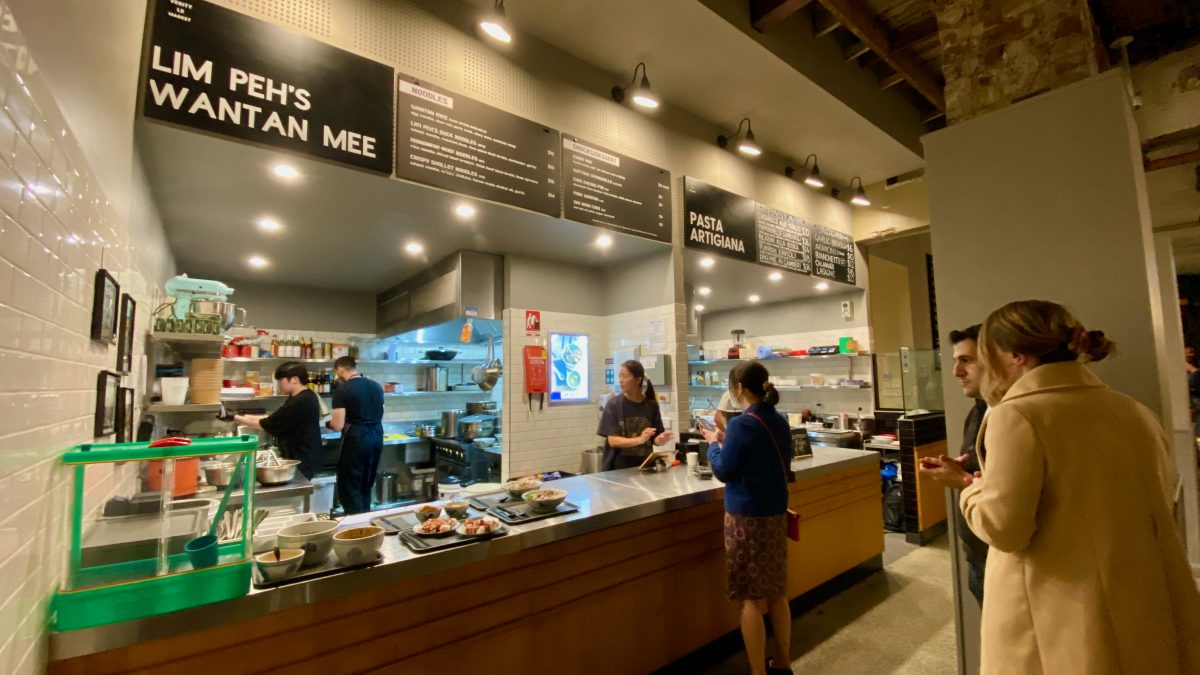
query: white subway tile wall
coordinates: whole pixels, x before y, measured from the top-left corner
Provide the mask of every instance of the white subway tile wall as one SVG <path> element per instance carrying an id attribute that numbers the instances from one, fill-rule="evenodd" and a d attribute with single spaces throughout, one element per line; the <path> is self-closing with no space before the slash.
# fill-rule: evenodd
<path id="1" fill-rule="evenodd" d="M 133 224 L 110 202 L 32 58 L 6 4 L 0 3 L 0 37 L 6 49 L 0 51 L 0 296 L 0 416 L 6 423 L 0 437 L 0 673 L 35 673 L 44 671 L 47 603 L 62 574 L 70 477 L 57 460 L 63 450 L 80 443 L 113 439 L 92 437 L 98 372 L 115 369 L 117 348 L 89 340 L 95 270 L 106 268 L 138 303 L 134 353 L 142 355 L 151 312 L 159 304 L 161 284 L 175 267 L 157 222 L 150 224 L 157 237 L 135 240 Z M 130 471 L 97 469 L 88 472 L 88 505 L 97 505 L 130 480 Z M 141 360 L 135 357 L 133 373 L 124 377 L 122 386 L 136 387 L 139 412 L 144 379 Z"/>
<path id="2" fill-rule="evenodd" d="M 503 408 L 504 452 L 501 468 L 505 479 L 550 470 L 562 470 L 577 473 L 581 470 L 584 451 L 603 446 L 603 441 L 596 433 L 600 415 L 599 396 L 614 387 L 605 383 L 605 361 L 616 350 L 640 344 L 648 349 L 652 320 L 666 321 L 668 351 L 676 362 L 681 347 L 678 336 L 683 336 L 683 304 L 658 307 L 610 316 L 594 316 L 542 311 L 541 316 L 541 337 L 530 337 L 525 330 L 525 308 L 506 309 L 504 313 L 505 363 L 510 364 L 504 373 L 509 379 L 509 399 Z M 531 409 L 525 393 L 523 350 L 526 345 L 546 344 L 550 332 L 584 333 L 589 335 L 590 390 L 591 398 L 587 403 L 547 404 L 542 410 L 535 401 Z M 682 395 L 675 386 L 680 377 L 680 368 L 676 365 L 674 382 L 664 384 L 654 383 L 659 393 L 669 395 L 669 402 L 662 404 L 662 415 L 669 425 L 678 430 L 678 396 Z"/>

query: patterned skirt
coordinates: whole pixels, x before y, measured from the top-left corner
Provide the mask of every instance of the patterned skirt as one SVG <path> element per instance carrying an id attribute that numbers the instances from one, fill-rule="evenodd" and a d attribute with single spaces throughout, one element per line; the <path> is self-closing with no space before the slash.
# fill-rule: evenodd
<path id="1" fill-rule="evenodd" d="M 787 529 L 786 514 L 760 517 L 726 513 L 724 517 L 724 543 L 725 547 L 729 597 L 732 601 L 773 599 L 785 596 L 787 576 Z"/>

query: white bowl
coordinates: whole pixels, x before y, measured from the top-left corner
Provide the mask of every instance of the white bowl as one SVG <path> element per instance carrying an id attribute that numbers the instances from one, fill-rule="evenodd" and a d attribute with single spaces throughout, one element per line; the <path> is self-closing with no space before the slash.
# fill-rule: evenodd
<path id="1" fill-rule="evenodd" d="M 281 549 L 278 562 L 273 551 L 266 552 L 255 556 L 256 564 L 265 582 L 271 583 L 284 580 L 293 576 L 300 570 L 304 560 L 305 552 L 301 549 Z"/>
<path id="2" fill-rule="evenodd" d="M 341 564 L 347 566 L 369 562 L 376 559 L 381 549 L 385 534 L 383 528 L 376 526 L 360 526 L 334 533 L 332 546 L 335 554 Z"/>
<path id="3" fill-rule="evenodd" d="M 339 524 L 333 521 L 317 521 L 315 522 L 299 523 L 282 528 L 279 532 L 277 538 L 279 547 L 301 549 L 305 552 L 303 566 L 307 567 L 318 564 L 326 560 L 332 548 L 333 542 L 333 534 Z"/>

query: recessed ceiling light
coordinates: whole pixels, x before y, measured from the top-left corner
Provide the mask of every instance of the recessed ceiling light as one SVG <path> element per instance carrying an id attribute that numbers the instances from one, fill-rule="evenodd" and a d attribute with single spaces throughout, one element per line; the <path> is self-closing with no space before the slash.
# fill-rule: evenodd
<path id="1" fill-rule="evenodd" d="M 507 19 L 503 0 L 496 0 L 493 9 L 479 21 L 479 26 L 487 35 L 496 40 L 503 43 L 511 43 L 512 39 L 512 32 L 509 23 Z"/>
<path id="2" fill-rule="evenodd" d="M 704 311 L 705 307 L 703 304 L 698 304 L 694 305 L 694 307 L 695 312 L 700 312 Z"/>
<path id="3" fill-rule="evenodd" d="M 703 286 L 696 289 L 698 294 L 702 296 L 708 296 L 711 292 L 711 288 Z"/>
<path id="4" fill-rule="evenodd" d="M 299 177 L 300 173 L 294 166 L 287 164 L 277 164 L 272 167 L 271 171 L 276 177 L 287 180 L 293 180 Z"/>
<path id="5" fill-rule="evenodd" d="M 247 264 L 254 268 L 258 268 L 259 269 L 264 268 L 269 265 L 269 261 L 258 255 L 252 255 L 247 260 Z"/>
<path id="6" fill-rule="evenodd" d="M 751 294 L 748 298 L 749 303 L 758 303 L 761 299 L 759 295 L 755 294 Z"/>
<path id="7" fill-rule="evenodd" d="M 708 257 L 701 258 L 699 262 L 700 266 L 706 269 L 712 268 L 715 264 L 715 259 L 710 256 L 706 256 Z"/>
<path id="8" fill-rule="evenodd" d="M 607 248 L 611 246 L 613 242 L 613 240 L 611 236 L 607 234 L 600 234 L 595 240 L 593 244 L 599 248 Z"/>
<path id="9" fill-rule="evenodd" d="M 268 217 L 263 217 L 256 221 L 259 228 L 260 229 L 266 232 L 279 232 L 282 228 L 282 224 L 276 219 Z"/>
<path id="10" fill-rule="evenodd" d="M 476 209 L 473 205 L 463 202 L 465 203 L 460 203 L 453 209 L 456 215 L 462 218 L 472 218 L 476 213 Z"/>
<path id="11" fill-rule="evenodd" d="M 830 288 L 829 284 L 825 282 L 820 282 L 815 285 L 815 288 L 822 291 L 827 290 Z"/>
<path id="12" fill-rule="evenodd" d="M 420 255 L 424 250 L 424 246 L 420 243 L 415 241 L 411 241 L 404 245 L 404 250 L 411 255 Z"/>
<path id="13" fill-rule="evenodd" d="M 782 272 L 778 271 L 773 271 L 768 275 L 768 279 L 773 282 L 777 282 L 782 280 L 783 276 Z"/>

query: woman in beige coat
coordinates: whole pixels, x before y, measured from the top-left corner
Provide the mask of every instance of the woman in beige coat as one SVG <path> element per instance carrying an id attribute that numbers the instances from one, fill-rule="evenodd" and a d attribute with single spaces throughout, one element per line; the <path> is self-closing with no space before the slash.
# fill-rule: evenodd
<path id="1" fill-rule="evenodd" d="M 1101 331 L 1086 331 L 1064 307 L 1044 301 L 1021 301 L 1004 306 L 987 318 L 980 336 L 980 352 L 985 368 L 984 395 L 992 406 L 981 430 L 983 470 L 961 494 L 961 507 L 972 530 L 992 547 L 986 568 L 982 628 L 982 674 L 1200 674 L 1200 600 L 1172 514 L 1175 477 L 1167 439 L 1156 417 L 1142 404 L 1109 388 L 1079 362 L 1105 359 L 1114 349 Z"/>

